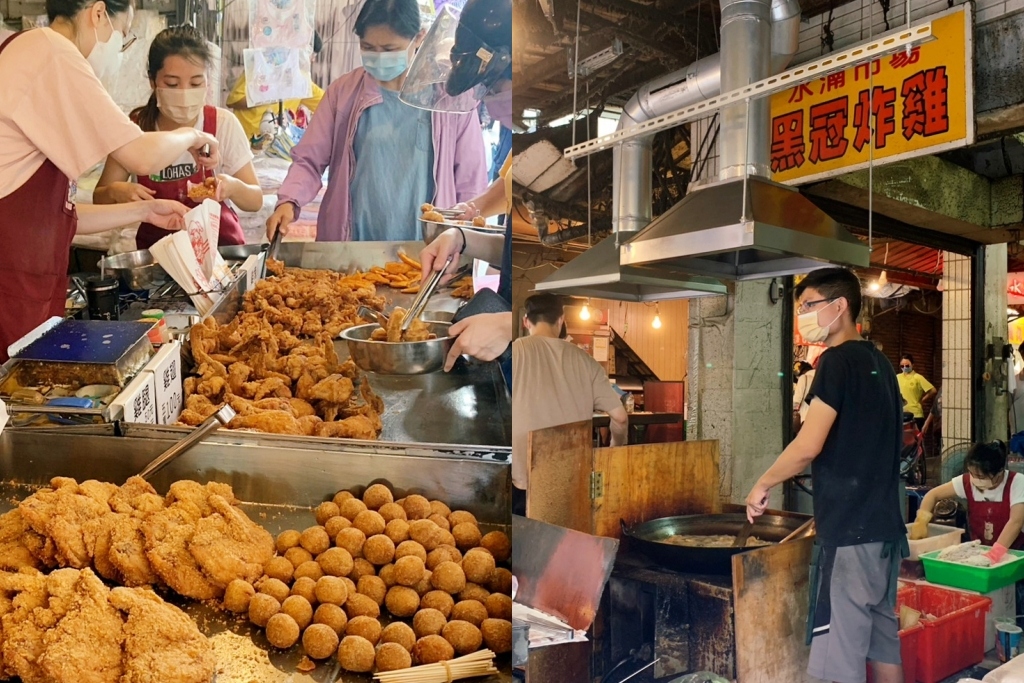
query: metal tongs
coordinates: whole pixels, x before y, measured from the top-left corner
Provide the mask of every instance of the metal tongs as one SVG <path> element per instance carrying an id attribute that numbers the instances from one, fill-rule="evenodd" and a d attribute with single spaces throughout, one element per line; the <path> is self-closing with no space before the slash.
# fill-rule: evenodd
<path id="1" fill-rule="evenodd" d="M 219 410 L 206 420 L 188 436 L 177 443 L 151 462 L 137 475 L 147 480 L 154 474 L 179 456 L 189 450 L 209 434 L 224 425 L 225 426 L 236 416 L 236 412 L 228 405 L 224 405 Z"/>
<path id="2" fill-rule="evenodd" d="M 427 303 L 439 284 L 444 274 L 455 258 L 457 254 L 453 253 L 447 259 L 443 267 L 439 270 L 434 271 L 419 292 L 410 307 L 401 325 L 401 331 L 403 335 L 409 328 L 413 320 L 417 320 L 424 311 Z"/>
<path id="3" fill-rule="evenodd" d="M 435 208 L 434 211 L 440 214 L 445 218 L 450 220 L 454 219 L 462 213 L 462 212 L 449 209 L 439 209 Z"/>
<path id="4" fill-rule="evenodd" d="M 365 320 L 374 320 L 382 328 L 386 329 L 389 323 L 389 317 L 383 313 L 375 310 L 364 305 L 361 305 L 358 310 L 359 317 Z"/>
<path id="5" fill-rule="evenodd" d="M 274 235 L 271 241 L 267 256 L 268 258 L 276 260 L 278 251 L 282 242 L 283 234 L 279 226 Z"/>

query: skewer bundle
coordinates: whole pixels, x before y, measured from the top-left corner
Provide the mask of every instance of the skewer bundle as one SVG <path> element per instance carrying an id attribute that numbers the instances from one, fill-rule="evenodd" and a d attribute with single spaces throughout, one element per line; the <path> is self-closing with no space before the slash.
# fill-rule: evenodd
<path id="1" fill-rule="evenodd" d="M 452 683 L 456 681 L 499 673 L 493 662 L 495 653 L 488 649 L 484 649 L 474 653 L 448 661 L 432 664 L 418 666 L 396 671 L 376 673 L 373 679 L 379 683 Z"/>

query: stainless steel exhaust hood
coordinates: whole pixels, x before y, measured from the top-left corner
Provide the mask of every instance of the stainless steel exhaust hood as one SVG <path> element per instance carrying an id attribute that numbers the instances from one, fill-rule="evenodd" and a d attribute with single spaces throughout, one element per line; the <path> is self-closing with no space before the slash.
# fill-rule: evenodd
<path id="1" fill-rule="evenodd" d="M 691 298 L 726 293 L 726 286 L 717 280 L 688 273 L 676 272 L 670 268 L 620 267 L 620 256 L 614 234 L 581 254 L 543 281 L 536 284 L 535 289 L 540 292 L 552 292 L 622 301 L 632 301 L 637 302 Z M 629 237 L 637 233 L 622 233 L 619 237 Z"/>
<path id="2" fill-rule="evenodd" d="M 619 255 L 623 266 L 648 266 L 669 267 L 702 276 L 740 280 L 792 275 L 830 264 L 866 267 L 869 262 L 870 249 L 793 188 L 751 174 L 745 191 L 742 176 L 694 191 L 622 245 Z"/>

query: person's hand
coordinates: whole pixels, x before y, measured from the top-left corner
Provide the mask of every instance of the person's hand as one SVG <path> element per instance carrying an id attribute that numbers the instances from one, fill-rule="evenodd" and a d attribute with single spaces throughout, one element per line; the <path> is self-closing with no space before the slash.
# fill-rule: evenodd
<path id="1" fill-rule="evenodd" d="M 441 282 L 443 284 L 448 282 L 459 268 L 459 255 L 463 248 L 463 234 L 457 229 L 451 228 L 441 233 L 433 242 L 420 252 L 420 260 L 422 268 L 421 281 L 426 282 L 430 275 L 436 270 L 440 270 L 447 261 L 448 257 L 454 254 L 453 260 Z"/>
<path id="2" fill-rule="evenodd" d="M 173 200 L 152 200 L 145 205 L 149 212 L 144 221 L 164 230 L 175 231 L 182 230 L 186 226 L 183 218 L 189 210 L 185 205 Z"/>
<path id="3" fill-rule="evenodd" d="M 194 143 L 189 150 L 193 157 L 198 167 L 202 168 L 211 169 L 216 168 L 220 162 L 219 142 L 215 137 L 207 133 L 197 130 L 193 130 L 195 137 Z M 205 156 L 203 147 L 209 146 L 209 154 Z"/>
<path id="4" fill-rule="evenodd" d="M 917 514 L 909 535 L 909 540 L 922 540 L 928 538 L 929 533 L 928 526 L 933 517 L 932 513 L 924 510 L 918 510 Z"/>
<path id="5" fill-rule="evenodd" d="M 215 200 L 218 202 L 223 202 L 233 197 L 237 191 L 240 182 L 235 177 L 224 174 L 218 174 L 216 177 L 217 183 Z"/>
<path id="6" fill-rule="evenodd" d="M 482 361 L 490 361 L 499 357 L 513 340 L 512 313 L 477 314 L 460 321 L 449 328 L 449 335 L 456 338 L 446 359 L 444 370 L 449 372 L 459 357 L 465 354 Z"/>
<path id="7" fill-rule="evenodd" d="M 268 218 L 266 226 L 266 232 L 268 239 L 272 239 L 279 229 L 284 237 L 288 234 L 290 226 L 295 221 L 295 212 L 296 208 L 294 204 L 287 202 L 277 207 L 273 214 Z"/>
<path id="8" fill-rule="evenodd" d="M 114 203 L 119 204 L 152 200 L 155 195 L 155 191 L 140 184 L 128 182 L 117 182 L 111 184 L 108 189 L 110 196 Z"/>
<path id="9" fill-rule="evenodd" d="M 459 220 L 470 221 L 482 214 L 473 202 L 462 202 L 450 207 L 449 211 L 453 211 L 458 212 L 454 219 L 455 220 Z"/>
<path id="10" fill-rule="evenodd" d="M 990 560 L 993 566 L 999 563 L 1006 557 L 1008 550 L 1006 547 L 997 542 L 995 543 L 990 551 L 983 555 Z"/>
<path id="11" fill-rule="evenodd" d="M 751 491 L 746 500 L 747 514 L 747 518 L 750 523 L 754 523 L 755 519 L 763 515 L 768 506 L 770 489 L 766 486 L 758 482 Z"/>

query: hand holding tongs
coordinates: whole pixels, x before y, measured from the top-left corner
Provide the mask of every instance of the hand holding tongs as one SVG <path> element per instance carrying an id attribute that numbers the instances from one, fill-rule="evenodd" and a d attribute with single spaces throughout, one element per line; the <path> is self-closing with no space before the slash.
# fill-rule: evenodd
<path id="1" fill-rule="evenodd" d="M 140 477 L 146 480 L 170 462 L 191 448 L 213 431 L 217 429 L 222 425 L 226 425 L 237 415 L 229 405 L 225 405 L 205 421 L 188 436 L 177 443 L 155 459 L 139 473 Z"/>
<path id="2" fill-rule="evenodd" d="M 441 269 L 434 271 L 429 277 L 414 300 L 401 325 L 401 332 L 404 334 L 409 328 L 413 320 L 418 319 L 423 312 L 428 301 L 439 284 L 442 277 L 455 258 L 457 254 L 453 253 L 447 259 L 444 265 Z"/>
<path id="3" fill-rule="evenodd" d="M 279 225 L 271 241 L 267 256 L 269 259 L 277 259 L 277 254 L 284 236 Z"/>

